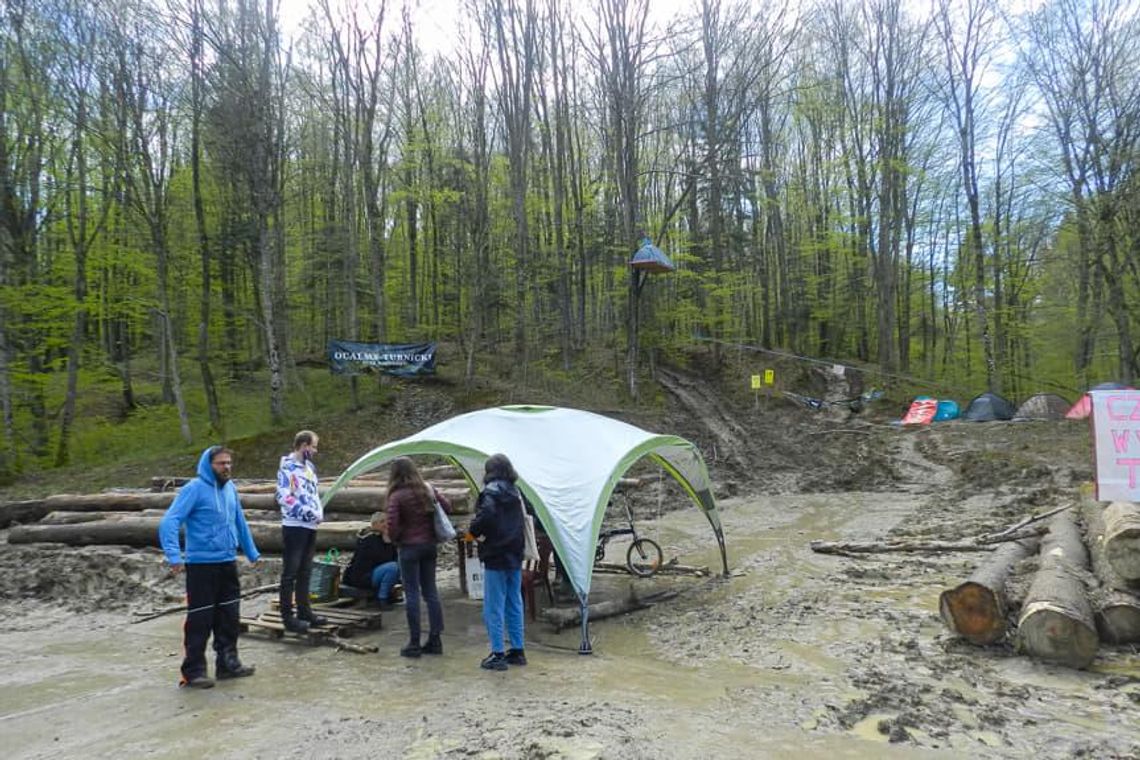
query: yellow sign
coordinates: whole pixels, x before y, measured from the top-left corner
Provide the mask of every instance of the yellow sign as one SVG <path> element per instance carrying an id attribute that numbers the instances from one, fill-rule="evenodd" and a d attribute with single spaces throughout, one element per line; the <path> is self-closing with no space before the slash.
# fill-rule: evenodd
<path id="1" fill-rule="evenodd" d="M 761 376 L 755 374 L 751 376 L 751 388 L 754 390 L 761 388 Z"/>
<path id="2" fill-rule="evenodd" d="M 764 383 L 767 385 L 774 385 L 775 374 L 773 369 L 766 369 L 764 373 Z"/>

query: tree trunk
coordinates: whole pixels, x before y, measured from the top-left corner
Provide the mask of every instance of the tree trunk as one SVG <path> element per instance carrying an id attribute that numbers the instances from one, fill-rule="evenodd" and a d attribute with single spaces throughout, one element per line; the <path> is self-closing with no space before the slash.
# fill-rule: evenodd
<path id="1" fill-rule="evenodd" d="M 201 161 L 202 73 L 202 55 L 201 0 L 194 0 L 191 7 L 191 82 L 192 86 L 191 107 L 191 170 L 193 203 L 201 266 L 201 292 L 199 310 L 198 343 L 198 363 L 203 385 L 211 431 L 219 435 L 224 435 L 224 427 L 218 397 L 209 362 L 209 329 L 211 306 L 211 258 L 201 186 Z"/>
<path id="2" fill-rule="evenodd" d="M 1086 530 L 1086 541 L 1091 557 L 1093 570 L 1101 585 L 1090 595 L 1101 640 L 1113 644 L 1128 644 L 1140 642 L 1140 585 L 1130 585 L 1120 577 L 1108 561 L 1105 552 L 1105 531 L 1103 511 L 1098 503 L 1087 500 L 1082 509 Z"/>
<path id="3" fill-rule="evenodd" d="M 148 509 L 166 509 L 175 499 L 175 493 L 131 492 L 106 492 L 108 493 L 74 495 L 64 494 L 49 496 L 41 499 L 4 503 L 0 504 L 0 529 L 17 522 L 26 523 L 37 521 L 52 511 L 96 512 L 105 511 L 140 511 Z M 386 498 L 386 488 L 353 488 L 340 490 L 325 504 L 325 508 L 357 514 L 370 514 L 382 508 Z M 273 510 L 278 509 L 274 493 L 239 494 L 244 508 Z M 470 509 L 470 493 L 467 488 L 439 489 L 451 504 L 454 513 L 461 514 Z"/>
<path id="4" fill-rule="evenodd" d="M 161 518 L 133 517 L 106 519 L 91 522 L 56 525 L 32 525 L 13 527 L 9 533 L 8 542 L 14 544 L 43 543 L 59 543 L 76 546 L 115 544 L 137 547 L 159 547 L 158 529 Z M 366 521 L 322 523 L 316 530 L 316 550 L 332 548 L 350 550 L 355 548 L 358 533 L 369 525 Z M 261 552 L 279 555 L 284 547 L 280 524 L 276 522 L 248 523 L 255 543 Z"/>
<path id="5" fill-rule="evenodd" d="M 1098 639 L 1092 610 L 1081 574 L 1088 566 L 1088 556 L 1070 511 L 1066 511 L 1056 516 L 1050 523 L 1050 530 L 1041 543 L 1040 566 L 1025 599 L 1018 625 L 1021 649 L 1036 658 L 1076 668 L 1086 668 L 1096 657 Z"/>
<path id="6" fill-rule="evenodd" d="M 1004 637 L 1007 627 L 1007 604 L 1004 587 L 1006 579 L 1014 565 L 1030 555 L 1036 550 L 1038 543 L 1037 539 L 1027 539 L 1022 541 L 1010 542 L 1003 545 L 963 583 L 942 593 L 939 604 L 941 617 L 951 631 L 978 645 L 990 644 Z"/>

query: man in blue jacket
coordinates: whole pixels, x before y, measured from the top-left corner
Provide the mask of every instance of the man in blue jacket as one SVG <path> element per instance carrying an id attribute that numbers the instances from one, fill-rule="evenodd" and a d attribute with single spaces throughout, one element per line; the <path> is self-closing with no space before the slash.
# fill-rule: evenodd
<path id="1" fill-rule="evenodd" d="M 182 488 L 162 519 L 159 529 L 160 542 L 172 574 L 176 575 L 185 570 L 188 613 L 184 626 L 184 659 L 182 664 L 180 685 L 192 688 L 211 688 L 215 682 L 208 677 L 205 650 L 211 631 L 214 637 L 217 679 L 226 679 L 253 675 L 255 667 L 242 665 L 237 652 L 240 618 L 240 587 L 235 552 L 239 545 L 251 564 L 256 564 L 260 556 L 243 513 L 236 489 L 231 480 L 233 454 L 224 446 L 213 446 L 203 452 L 198 463 L 197 476 Z M 179 545 L 179 533 L 185 524 L 185 559 Z"/>

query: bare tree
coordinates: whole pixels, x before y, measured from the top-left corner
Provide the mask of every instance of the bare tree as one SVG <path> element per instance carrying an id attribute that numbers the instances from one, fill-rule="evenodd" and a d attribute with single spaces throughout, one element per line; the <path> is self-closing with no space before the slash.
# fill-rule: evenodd
<path id="1" fill-rule="evenodd" d="M 992 56 L 996 38 L 997 12 L 992 0 L 972 0 L 951 4 L 950 0 L 939 0 L 934 19 L 944 54 L 944 67 L 939 89 L 953 122 L 958 137 L 962 187 L 969 213 L 966 241 L 966 253 L 972 260 L 974 301 L 988 390 L 1001 393 L 1001 382 L 987 302 L 987 245 L 983 233 L 983 213 L 978 172 L 979 140 L 984 138 L 979 123 L 985 116 L 981 93 L 982 79 Z"/>
<path id="2" fill-rule="evenodd" d="M 99 80 L 97 54 L 102 42 L 97 18 L 83 6 L 68 3 L 61 7 L 58 20 L 61 30 L 59 42 L 66 52 L 65 99 L 70 118 L 71 136 L 66 169 L 67 189 L 64 196 L 67 234 L 75 259 L 75 277 L 74 282 L 75 314 L 73 330 L 68 349 L 66 392 L 60 415 L 60 429 L 55 458 L 56 467 L 69 463 L 71 428 L 75 418 L 79 365 L 88 325 L 87 290 L 88 286 L 87 259 L 92 246 L 103 230 L 111 204 L 110 185 L 115 174 L 113 169 L 103 171 L 104 181 L 97 190 L 92 183 L 90 161 L 101 151 L 111 163 L 114 159 L 105 141 L 89 139 L 104 132 L 95 122 L 99 119 L 99 105 L 108 106 L 111 98 L 104 96 L 92 107 L 91 92 L 106 92 L 106 86 Z"/>

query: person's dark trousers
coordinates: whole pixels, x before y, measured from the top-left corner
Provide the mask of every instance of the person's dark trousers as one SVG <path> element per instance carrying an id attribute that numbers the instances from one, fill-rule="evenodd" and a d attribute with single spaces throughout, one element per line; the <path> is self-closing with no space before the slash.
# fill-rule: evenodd
<path id="1" fill-rule="evenodd" d="M 283 568 L 280 584 L 279 599 L 282 615 L 293 610 L 295 594 L 298 607 L 308 607 L 312 560 L 314 555 L 316 531 L 308 528 L 295 526 L 283 526 Z"/>
<path id="2" fill-rule="evenodd" d="M 429 627 L 429 636 L 437 637 L 443 630 L 443 614 L 436 583 L 437 548 L 435 544 L 414 544 L 400 546 L 398 553 L 401 576 L 403 580 L 407 620 L 409 629 L 409 638 L 412 643 L 419 644 L 421 632 L 420 611 L 420 600 L 421 592 L 428 611 Z"/>
<path id="3" fill-rule="evenodd" d="M 181 669 L 183 681 L 208 674 L 205 652 L 208 639 L 213 632 L 215 650 L 220 660 L 228 650 L 236 651 L 240 621 L 240 586 L 236 561 L 219 563 L 198 563 L 185 565 L 188 612 L 184 626 L 184 658 Z"/>

